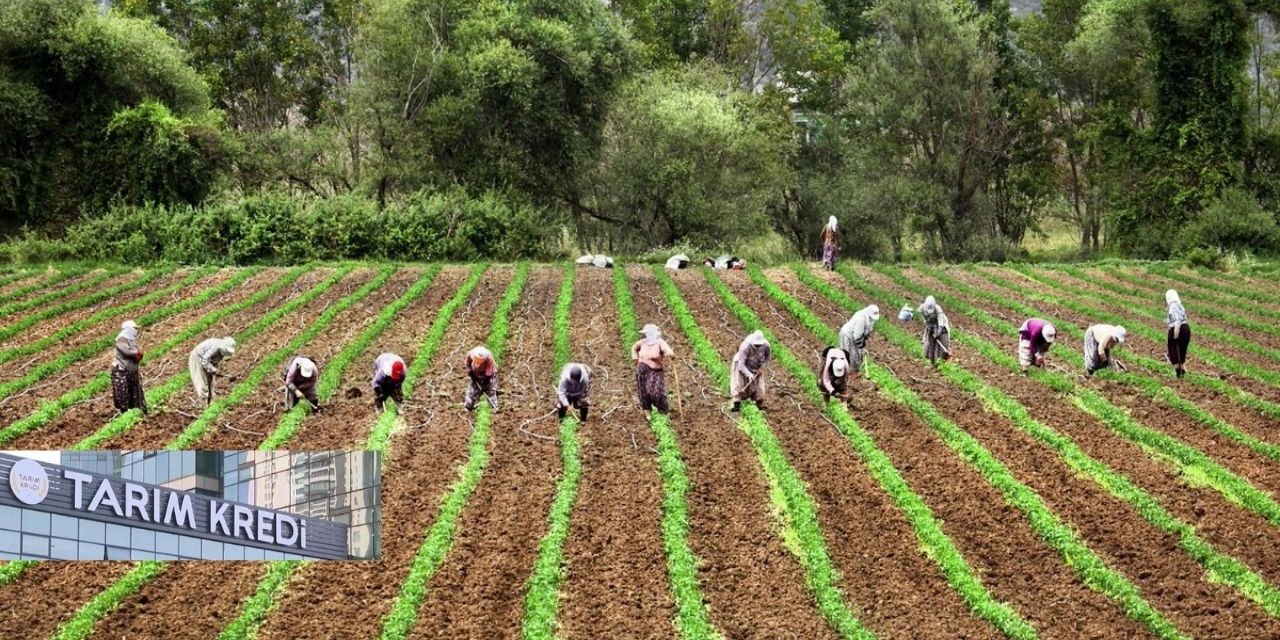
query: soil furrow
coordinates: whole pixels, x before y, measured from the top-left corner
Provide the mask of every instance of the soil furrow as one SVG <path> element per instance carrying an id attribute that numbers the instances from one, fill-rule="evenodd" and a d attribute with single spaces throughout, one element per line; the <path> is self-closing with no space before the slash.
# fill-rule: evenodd
<path id="1" fill-rule="evenodd" d="M 573 310 L 573 358 L 592 367 L 591 414 L 580 430 L 583 471 L 564 553 L 569 572 L 563 586 L 560 620 L 564 637 L 601 638 L 610 636 L 632 638 L 667 638 L 673 634 L 674 604 L 670 596 L 661 532 L 663 490 L 656 463 L 655 440 L 635 397 L 633 367 L 619 343 L 618 319 L 611 273 L 590 267 L 577 272 Z"/>
<path id="2" fill-rule="evenodd" d="M 1076 527 L 1093 550 L 1132 580 L 1145 597 L 1183 631 L 1197 637 L 1233 637 L 1236 628 L 1257 630 L 1258 637 L 1280 633 L 1280 622 L 1267 616 L 1260 608 L 1232 588 L 1206 580 L 1205 570 L 1181 549 L 1177 537 L 1151 528 L 1134 509 L 1068 468 L 1056 454 L 1003 420 L 975 418 L 982 405 L 943 401 L 941 408 L 1011 468 L 1017 477 L 1042 495 L 1049 507 Z M 1094 419 L 1035 383 L 1005 371 L 976 354 L 968 354 L 957 345 L 954 360 L 1024 405 L 1034 418 L 1072 438 L 1089 455 L 1123 474 L 1155 496 L 1168 510 L 1192 525 L 1222 551 L 1234 555 L 1274 581 L 1276 565 L 1271 552 L 1251 553 L 1214 535 L 1214 529 L 1238 530 L 1244 538 L 1261 534 L 1268 528 L 1264 522 L 1228 504 L 1215 492 L 1187 487 L 1179 476 L 1151 459 L 1139 448 L 1117 437 Z M 958 328 L 975 332 L 978 324 L 950 308 L 947 315 Z M 860 274 L 886 289 L 898 290 L 875 274 Z M 837 278 L 832 281 L 856 298 L 862 297 Z M 967 300 L 984 309 L 981 301 Z"/>
<path id="3" fill-rule="evenodd" d="M 115 414 L 109 388 L 88 402 L 71 407 L 61 416 L 44 427 L 18 438 L 10 444 L 11 448 L 32 450 L 68 448 L 104 425 Z M 140 341 L 144 352 L 151 346 L 165 342 L 167 336 L 178 333 L 220 307 L 229 306 L 252 296 L 281 275 L 279 271 L 269 270 L 250 279 L 226 294 L 141 330 Z M 290 295 L 287 289 L 278 294 L 275 300 L 269 300 L 226 318 L 207 333 L 174 348 L 164 355 L 144 360 L 142 370 L 144 389 L 159 385 L 170 375 L 185 370 L 188 353 L 200 341 L 211 335 L 227 335 L 221 332 L 247 324 Z M 108 351 L 99 356 L 73 365 L 65 379 L 43 383 L 38 392 L 14 399 L 0 408 L 0 422 L 10 423 L 36 411 L 40 399 L 54 399 L 86 383 L 99 373 L 109 369 L 112 354 Z M 296 283 L 299 288 L 314 284 L 319 280 L 309 275 L 305 275 Z"/>
<path id="4" fill-rule="evenodd" d="M 428 585 L 428 595 L 420 609 L 418 623 L 409 636 L 437 638 L 514 638 L 520 635 L 526 582 L 533 568 L 539 541 L 545 532 L 552 494 L 562 468 L 557 443 L 529 436 L 517 429 L 555 434 L 555 415 L 550 415 L 554 360 L 552 316 L 563 274 L 559 269 L 538 269 L 531 272 L 524 296 L 511 318 L 511 340 L 501 360 L 499 374 L 499 410 L 493 416 L 489 461 L 479 484 L 459 519 L 452 550 Z"/>
<path id="5" fill-rule="evenodd" d="M 729 639 L 796 638 L 814 639 L 835 637 L 806 588 L 803 570 L 776 532 L 778 526 L 770 510 L 769 488 L 751 443 L 722 410 L 725 399 L 707 373 L 695 366 L 690 344 L 678 328 L 651 272 L 642 267 L 629 270 L 637 322 L 658 324 L 676 355 L 668 361 L 666 381 L 673 415 L 672 426 L 678 435 L 690 482 L 687 498 L 689 506 L 690 548 L 704 561 L 699 568 L 699 579 L 713 624 Z"/>
<path id="6" fill-rule="evenodd" d="M 395 435 L 383 464 L 381 524 L 382 538 L 381 558 L 376 561 L 310 564 L 298 570 L 259 633 L 259 638 L 377 638 L 381 624 L 403 582 L 423 536 L 438 513 L 441 497 L 457 476 L 457 468 L 465 457 L 470 422 L 460 405 L 465 376 L 459 371 L 463 353 L 485 340 L 500 297 L 513 276 L 511 269 L 490 269 L 466 304 L 451 321 L 442 345 L 422 380 L 415 380 L 402 418 L 409 428 Z M 366 434 L 352 435 L 342 446 L 362 446 Z M 411 365 L 417 345 L 400 354 Z M 369 382 L 362 378 L 362 390 Z"/>

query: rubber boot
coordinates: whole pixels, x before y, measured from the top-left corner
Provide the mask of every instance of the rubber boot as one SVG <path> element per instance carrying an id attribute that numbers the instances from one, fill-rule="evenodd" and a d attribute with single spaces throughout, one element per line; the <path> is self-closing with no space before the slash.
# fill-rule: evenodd
<path id="1" fill-rule="evenodd" d="M 567 412 L 567 408 L 562 406 L 556 408 L 557 419 L 563 421 L 566 416 Z"/>
<path id="2" fill-rule="evenodd" d="M 731 410 L 733 412 L 739 412 L 741 408 L 741 402 L 739 401 L 735 401 L 732 403 Z"/>
<path id="3" fill-rule="evenodd" d="M 589 407 L 584 406 L 580 408 L 579 413 L 579 422 L 585 423 L 588 417 Z"/>

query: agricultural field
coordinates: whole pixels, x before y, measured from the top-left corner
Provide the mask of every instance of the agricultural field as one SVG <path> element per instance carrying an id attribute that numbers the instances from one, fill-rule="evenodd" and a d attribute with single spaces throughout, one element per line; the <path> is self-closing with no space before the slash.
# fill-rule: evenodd
<path id="1" fill-rule="evenodd" d="M 730 272 L 629 265 L 610 270 L 564 265 L 388 265 L 351 263 L 291 268 L 0 269 L 0 449 L 375 449 L 383 453 L 382 559 L 374 562 L 0 563 L 0 638 L 1068 638 L 1280 638 L 1280 292 L 1267 280 L 1154 264 L 1049 266 L 844 266 L 831 273 L 806 265 Z M 872 302 L 881 308 L 865 378 L 852 382 L 851 402 L 824 403 L 816 385 L 820 353 L 851 313 Z M 630 345 L 652 321 L 677 353 L 666 378 L 673 414 L 647 416 L 636 407 Z M 143 377 L 152 413 L 114 415 L 107 372 L 113 336 L 126 317 L 142 327 Z M 728 410 L 729 361 L 743 336 L 758 328 L 772 342 L 765 409 Z M 240 345 L 211 407 L 191 396 L 185 357 L 200 339 L 232 335 Z M 952 359 L 935 370 L 921 356 L 920 325 L 897 322 L 896 309 L 934 294 L 953 322 Z M 322 414 L 283 413 L 278 390 L 285 360 L 299 352 L 320 363 Z M 483 342 L 496 354 L 500 369 L 500 410 L 463 410 L 463 354 Z M 372 360 L 384 350 L 403 354 L 409 366 L 404 415 L 373 413 L 367 389 Z M 1163 292 L 1177 287 L 1195 328 L 1187 377 L 1176 381 L 1164 359 Z M 1084 328 L 1097 322 L 1125 325 L 1130 338 L 1117 354 L 1128 370 L 1083 377 L 1079 351 Z M 591 419 L 557 424 L 551 412 L 559 367 L 572 360 L 593 368 Z M 1053 321 L 1060 333 L 1045 369 L 1018 376 L 1016 327 L 1032 314 Z"/>

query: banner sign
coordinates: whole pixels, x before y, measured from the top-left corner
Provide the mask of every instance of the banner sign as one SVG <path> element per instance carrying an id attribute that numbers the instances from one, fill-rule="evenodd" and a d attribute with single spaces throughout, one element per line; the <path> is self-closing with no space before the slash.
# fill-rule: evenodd
<path id="1" fill-rule="evenodd" d="M 0 453 L 0 488 L 0 504 L 246 546 L 322 559 L 347 559 L 347 525 L 234 502 L 190 492 L 75 469 Z"/>

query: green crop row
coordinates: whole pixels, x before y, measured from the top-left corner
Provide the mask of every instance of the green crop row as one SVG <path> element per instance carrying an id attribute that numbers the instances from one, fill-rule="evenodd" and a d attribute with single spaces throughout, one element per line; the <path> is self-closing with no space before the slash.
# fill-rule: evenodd
<path id="1" fill-rule="evenodd" d="M 59 627 L 52 640 L 77 640 L 88 637 L 99 620 L 117 606 L 122 601 L 165 570 L 166 564 L 160 561 L 143 561 L 128 573 L 97 595 L 76 612 L 75 616 Z"/>
<path id="2" fill-rule="evenodd" d="M 1255 487 L 1245 479 L 1216 463 L 1203 453 L 1173 437 L 1140 424 L 1125 411 L 1109 402 L 1097 390 L 1079 385 L 1070 377 L 1048 371 L 1037 371 L 1033 377 L 1053 390 L 1068 395 L 1077 407 L 1096 418 L 1115 433 L 1135 443 L 1159 459 L 1168 461 L 1189 477 L 1196 478 L 1220 493 L 1230 501 L 1258 514 L 1273 524 L 1280 525 L 1280 506 L 1271 496 Z M 856 285 L 869 286 L 852 280 Z"/>
<path id="3" fill-rule="evenodd" d="M 1280 418 L 1280 404 L 1260 398 L 1215 376 L 1189 372 L 1183 380 L 1227 396 L 1238 403 L 1273 418 Z M 1038 311 L 1007 296 L 994 297 L 961 282 L 940 270 L 930 267 L 916 266 L 920 270 L 953 290 L 970 296 L 989 300 L 998 305 L 1027 317 L 1035 316 Z M 1130 364 L 1135 364 L 1156 378 L 1171 376 L 1171 370 L 1166 363 L 1131 352 L 1126 358 Z M 1014 335 L 1017 330 L 1016 326 L 997 319 L 979 309 L 972 308 L 972 316 L 999 331 Z M 1057 322 L 1058 329 L 1078 340 L 1082 339 L 1083 331 L 1067 322 Z M 894 267 L 878 267 L 880 271 L 901 284 L 910 284 Z M 1077 353 L 1060 342 L 1055 346 L 1055 353 L 1076 357 Z M 1027 294 L 1032 298 L 1039 297 L 1034 294 Z"/>
<path id="4" fill-rule="evenodd" d="M 1099 301 L 1125 307 L 1136 314 L 1145 316 L 1165 327 L 1165 295 L 1152 296 L 1152 301 L 1142 305 L 1136 305 L 1118 294 L 1090 292 L 1083 292 L 1075 288 L 1063 289 L 1083 294 Z M 1212 307 L 1195 305 L 1192 299 L 1193 305 L 1189 315 L 1193 317 L 1204 317 L 1254 332 L 1280 336 L 1280 331 L 1274 324 L 1258 322 L 1239 315 L 1217 310 Z M 1197 333 L 1250 353 L 1280 361 L 1280 352 L 1221 329 L 1193 322 Z M 1077 266 L 1060 266 L 1054 269 L 1084 283 L 1089 283 L 1089 276 Z M 1036 271 L 1026 271 L 1019 269 L 1020 273 L 1036 276 Z M 1157 331 L 1165 338 L 1166 333 Z"/>
<path id="5" fill-rule="evenodd" d="M 55 374 L 64 370 L 73 364 L 98 355 L 112 348 L 115 342 L 115 335 L 108 335 L 49 360 L 45 361 L 20 377 L 0 385 L 0 398 L 7 397 Z M 110 308 L 68 328 L 74 330 L 69 332 L 65 330 L 41 340 L 34 344 L 17 347 L 6 352 L 10 359 L 37 352 L 98 321 L 131 310 L 132 304 L 124 307 Z M 204 274 L 197 272 L 182 283 L 152 295 L 158 297 L 170 294 Z M 166 306 L 156 311 L 166 316 L 172 314 L 175 307 Z M 0 362 L 7 362 L 4 356 L 0 356 Z M 146 304 L 142 299 L 138 303 Z"/>
<path id="6" fill-rule="evenodd" d="M 764 415 L 754 404 L 745 403 L 737 426 L 746 433 L 756 452 L 775 499 L 781 509 L 783 536 L 804 567 L 807 582 L 822 615 L 836 632 L 847 638 L 874 638 L 874 634 L 862 624 L 847 604 L 838 586 L 839 575 L 831 559 L 817 516 L 817 508 L 798 472 L 789 463 L 781 445 L 767 423 Z M 710 374 L 723 392 L 729 390 L 730 372 L 711 343 L 699 327 L 687 305 L 670 277 L 660 265 L 656 265 L 654 271 L 673 316 L 690 342 L 699 361 Z M 708 271 L 704 271 L 709 283 L 723 287 Z M 776 348 L 773 353 L 780 359 L 784 357 Z"/>
<path id="7" fill-rule="evenodd" d="M 15 271 L 6 272 L 4 276 L 0 278 L 0 287 L 6 286 L 16 281 L 41 275 L 44 272 L 29 270 L 13 270 Z"/>
<path id="8" fill-rule="evenodd" d="M 1102 265 L 1101 270 L 1124 282 L 1148 290 L 1156 300 L 1164 300 L 1165 289 L 1175 289 L 1191 302 L 1193 314 L 1213 317 L 1247 328 L 1255 328 L 1263 333 L 1280 334 L 1280 329 L 1276 329 L 1274 324 L 1257 323 L 1242 316 L 1197 305 L 1197 301 L 1213 302 L 1223 307 L 1267 317 L 1272 320 L 1280 320 L 1280 310 L 1264 307 L 1248 301 L 1243 301 L 1221 293 L 1221 289 L 1214 289 L 1195 284 L 1179 275 L 1167 275 L 1167 271 L 1147 270 L 1139 273 L 1109 265 Z M 1152 282 L 1151 275 L 1164 276 L 1166 282 Z"/>
<path id="9" fill-rule="evenodd" d="M 1033 489 L 1016 479 L 1012 472 L 975 438 L 940 413 L 928 402 L 921 398 L 885 368 L 870 364 L 867 369 L 869 378 L 875 382 L 883 395 L 908 408 L 941 437 L 942 441 L 1001 493 L 1007 503 L 1022 512 L 1036 535 L 1062 556 L 1065 564 L 1077 573 L 1083 583 L 1116 602 L 1127 615 L 1142 624 L 1156 636 L 1164 638 L 1182 638 L 1175 626 L 1143 598 L 1137 587 L 1093 552 L 1074 530 L 1059 518 Z M 796 272 L 805 283 L 851 312 L 861 307 L 852 300 L 841 295 L 828 285 L 819 281 L 804 269 L 797 267 Z M 941 374 L 962 388 L 991 390 L 977 377 L 951 362 L 940 366 Z M 909 353 L 918 349 L 918 340 L 889 322 L 879 324 L 880 333 L 891 343 Z M 806 325 L 813 323 L 827 339 L 835 340 L 836 332 L 819 323 L 808 309 L 793 298 L 784 305 L 795 314 L 803 313 L 809 316 Z M 761 275 L 762 283 L 774 298 L 787 295 Z M 1006 396 L 1002 396 L 1005 401 L 1014 402 Z"/>
<path id="10" fill-rule="evenodd" d="M 293 573 L 301 563 L 297 561 L 275 561 L 269 565 L 263 578 L 260 582 L 253 595 L 248 598 L 242 608 L 241 614 L 219 633 L 218 640 L 239 640 L 256 637 L 257 631 L 265 620 L 279 593 L 284 589 Z"/>
<path id="11" fill-rule="evenodd" d="M 650 412 L 649 423 L 656 439 L 658 455 L 657 461 L 664 492 L 661 529 L 671 591 L 676 607 L 675 625 L 684 640 L 720 639 L 721 635 L 714 628 L 699 584 L 697 572 L 701 561 L 690 547 L 687 494 L 691 485 L 681 453 L 676 435 L 668 416 L 655 410 Z M 625 358 L 630 359 L 630 347 L 634 342 L 640 327 L 635 315 L 633 300 L 628 286 L 625 269 L 615 267 L 613 275 L 615 286 L 615 298 Z"/>
<path id="12" fill-rule="evenodd" d="M 1019 291 L 1024 298 L 1058 305 L 1099 321 L 1103 321 L 1115 324 L 1124 324 L 1124 318 L 1078 302 L 1074 300 L 1038 292 L 1029 284 L 1021 287 L 986 270 L 976 269 L 972 271 L 989 282 L 1013 291 Z M 1226 371 L 1272 385 L 1280 385 L 1280 372 L 1270 371 L 1238 360 L 1203 347 L 1194 349 L 1197 357 Z M 1166 337 L 1165 332 L 1157 331 L 1143 325 L 1131 326 L 1130 330 L 1159 344 L 1164 344 Z M 1081 295 L 1049 280 L 1046 284 L 1071 296 Z M 1033 278 L 1030 273 L 1025 273 Z"/>
<path id="13" fill-rule="evenodd" d="M 44 308 L 0 330 L 0 341 L 7 340 L 37 324 L 69 312 L 91 306 L 112 297 L 145 285 L 173 271 L 173 267 L 152 269 L 145 272 L 137 279 L 106 289 L 97 291 L 85 296 L 66 301 L 62 303 Z"/>
<path id="14" fill-rule="evenodd" d="M 151 304 L 164 297 L 169 296 L 213 272 L 217 268 L 208 267 L 194 270 L 180 281 L 129 303 L 122 305 L 113 305 L 86 318 L 67 326 L 51 335 L 31 343 L 25 344 L 0 351 L 0 364 L 28 355 L 38 353 L 59 342 L 104 320 L 124 315 Z M 0 397 L 7 395 L 0 392 Z"/>
<path id="15" fill-rule="evenodd" d="M 569 532 L 571 513 L 581 473 L 580 443 L 578 437 L 579 423 L 575 415 L 567 415 L 560 425 L 560 440 L 563 471 L 554 493 L 549 515 L 549 526 L 547 532 L 540 541 L 533 570 L 527 584 L 522 631 L 522 638 L 555 638 L 560 586 L 568 569 L 564 564 L 564 544 Z M 554 322 L 554 372 L 558 379 L 560 369 L 571 360 L 571 308 L 576 264 L 571 263 L 566 268 L 555 311 Z"/>
<path id="16" fill-rule="evenodd" d="M 816 375 L 766 329 L 756 314 L 738 300 L 726 286 L 706 272 L 717 292 L 737 318 L 747 327 L 762 330 L 770 341 L 776 358 L 797 381 L 809 400 L 819 406 L 851 445 L 875 479 L 912 526 L 925 555 L 937 562 L 945 579 L 975 614 L 1012 638 L 1036 638 L 1035 629 L 1009 605 L 996 599 L 985 587 L 921 497 L 913 491 L 886 453 L 876 445 L 873 438 L 853 417 L 842 402 L 827 403 L 821 396 Z M 836 344 L 836 335 L 811 314 L 798 315 L 798 311 L 806 310 L 783 292 L 780 298 L 773 295 L 782 292 L 764 278 L 757 268 L 750 268 L 749 273 L 754 282 L 773 286 L 764 290 L 786 307 L 813 333 L 831 339 L 831 344 Z"/>
<path id="17" fill-rule="evenodd" d="M 489 457 L 488 448 L 491 432 L 492 414 L 487 404 L 482 403 L 477 410 L 473 433 L 468 445 L 468 458 L 457 480 L 446 492 L 439 513 L 415 555 L 408 574 L 394 601 L 390 612 L 383 618 L 380 638 L 404 639 L 416 622 L 419 607 L 427 594 L 427 583 L 439 568 L 452 547 L 459 517 L 469 498 L 480 481 Z M 517 269 L 513 280 L 504 293 L 495 312 L 488 343 L 488 347 L 500 365 L 509 332 L 511 315 L 528 278 L 530 266 L 523 262 Z"/>
<path id="18" fill-rule="evenodd" d="M 209 423 L 229 407 L 242 401 L 274 370 L 278 368 L 289 354 L 313 338 L 331 323 L 338 314 L 361 300 L 388 280 L 394 271 L 394 267 L 384 267 L 373 280 L 329 308 L 304 331 L 287 345 L 269 355 L 238 383 L 227 396 L 216 401 L 204 410 L 196 421 L 165 446 L 165 450 L 182 450 L 195 443 L 206 431 Z M 60 628 L 56 636 L 56 640 L 67 640 L 87 637 L 99 620 L 122 601 L 165 570 L 165 562 L 144 561 L 81 608 Z"/>
<path id="19" fill-rule="evenodd" d="M 341 351 L 328 362 L 317 383 L 317 397 L 324 404 L 337 392 L 346 368 L 389 327 L 399 313 L 423 295 L 435 279 L 440 270 L 440 266 L 431 266 L 423 274 L 404 294 L 382 309 L 375 321 L 354 340 L 346 344 Z M 260 450 L 277 449 L 283 443 L 292 439 L 310 411 L 308 403 L 303 402 L 295 405 L 294 409 L 283 416 L 277 427 L 260 445 Z"/>
<path id="20" fill-rule="evenodd" d="M 1188 282 L 1199 287 L 1237 298 L 1245 303 L 1261 303 L 1273 305 L 1280 305 L 1280 295 L 1257 290 L 1253 287 L 1254 283 L 1234 278 L 1234 284 L 1227 284 L 1219 281 L 1225 279 L 1232 279 L 1231 275 L 1205 269 L 1195 269 L 1198 274 L 1209 277 L 1204 278 L 1191 274 L 1185 269 L 1179 269 L 1169 264 L 1151 265 L 1150 271 L 1171 279 Z"/>
<path id="21" fill-rule="evenodd" d="M 328 278 L 298 297 L 260 317 L 234 337 L 241 345 L 271 326 L 289 313 L 308 303 L 329 289 L 353 270 L 355 266 L 345 266 L 338 269 Z M 111 420 L 108 424 L 75 445 L 74 449 L 91 450 L 112 438 L 129 430 L 144 417 L 138 409 L 131 409 Z M 146 392 L 149 406 L 157 407 L 171 396 L 191 383 L 187 371 L 181 371 L 171 376 L 165 383 Z M 162 345 L 168 347 L 176 346 L 179 336 L 184 340 L 198 334 L 193 327 Z M 213 324 L 214 320 L 207 323 L 202 322 L 199 331 L 203 331 Z M 267 298 L 270 294 L 264 295 L 265 291 L 254 296 L 260 301 Z M 252 305 L 244 304 L 241 309 Z"/>
<path id="22" fill-rule="evenodd" d="M 89 400 L 110 387 L 110 374 L 102 371 L 87 383 L 64 394 L 55 400 L 42 402 L 36 412 L 0 430 L 0 444 L 7 443 L 18 437 L 43 426 L 57 418 L 68 408 L 76 404 Z M 211 312 L 186 329 L 157 347 L 145 351 L 151 355 L 153 361 L 166 353 L 177 345 L 211 326 L 224 317 L 258 303 L 299 278 L 304 272 L 301 267 L 290 272 L 270 286 L 238 304 L 230 305 Z M 237 284 L 233 281 L 205 291 L 198 295 L 138 319 L 140 326 L 147 326 L 168 315 L 180 313 L 203 304 Z M 154 404 L 153 396 L 148 394 L 148 402 Z M 95 443 L 90 442 L 85 448 L 91 448 Z M 86 350 L 86 358 L 94 355 Z"/>
<path id="23" fill-rule="evenodd" d="M 469 278 L 450 299 L 446 304 L 439 309 L 428 333 L 408 369 L 402 391 L 406 397 L 410 396 L 415 382 L 427 369 L 443 341 L 449 322 L 478 286 L 488 267 L 488 264 L 476 264 L 472 269 Z M 378 451 L 385 455 L 389 447 L 391 434 L 398 418 L 394 411 L 384 411 L 379 417 L 365 444 L 365 449 Z"/>
<path id="24" fill-rule="evenodd" d="M 89 269 L 79 269 L 63 271 L 47 280 L 35 283 L 5 296 L 16 301 L 0 306 L 0 319 L 65 298 L 92 287 L 112 277 L 127 272 L 128 268 L 116 267 L 107 269 L 61 288 L 29 300 L 19 300 L 23 296 L 41 289 L 47 289 L 54 284 L 89 273 Z"/>
<path id="25" fill-rule="evenodd" d="M 166 448 L 172 450 L 187 449 L 204 437 L 213 421 L 227 408 L 240 403 L 250 396 L 269 377 L 278 373 L 281 366 L 296 352 L 326 329 L 340 313 L 359 302 L 388 281 L 395 271 L 394 267 L 388 266 L 380 269 L 375 277 L 355 291 L 327 308 L 324 312 L 309 323 L 304 330 L 283 347 L 267 355 L 225 396 L 217 399 L 209 406 L 172 442 Z M 282 441 L 276 437 L 275 442 Z"/>
<path id="26" fill-rule="evenodd" d="M 1167 511 L 1155 498 L 1135 484 L 1127 477 L 1088 455 L 1069 437 L 1034 419 L 1021 403 L 958 365 L 953 364 L 942 368 L 943 375 L 954 384 L 982 401 L 989 410 L 1004 416 L 1022 431 L 1054 450 L 1071 469 L 1092 481 L 1112 496 L 1129 504 L 1150 524 L 1160 530 L 1178 537 L 1180 546 L 1206 570 L 1206 580 L 1231 585 L 1259 604 L 1272 615 L 1280 614 L 1280 593 L 1259 575 L 1238 559 L 1220 552 L 1196 533 L 1193 527 Z M 993 363 L 1011 372 L 1020 370 L 1017 361 L 997 346 L 973 334 L 954 329 L 953 336 L 958 344 L 964 345 Z M 997 322 L 988 323 L 965 302 L 953 298 L 942 301 L 949 307 L 994 328 L 1000 328 Z M 808 283 L 833 302 L 850 308 L 853 302 L 842 293 L 822 283 L 816 286 L 811 278 Z M 875 297 L 886 298 L 892 295 L 863 283 L 852 284 Z M 914 285 L 907 288 L 917 293 L 924 293 L 923 288 Z M 905 348 L 914 347 L 903 342 Z"/>
<path id="27" fill-rule="evenodd" d="M 364 350 L 394 321 L 397 314 L 424 294 L 440 271 L 440 266 L 432 266 L 400 297 L 385 307 L 370 326 L 328 362 L 317 383 L 317 396 L 322 403 L 328 401 L 338 389 L 345 371 Z M 218 636 L 219 640 L 253 638 L 265 620 L 280 593 L 294 572 L 302 563 L 295 561 L 273 561 L 255 591 L 242 605 L 240 614 Z M 299 403 L 294 409 L 284 415 L 276 429 L 260 446 L 261 451 L 277 449 L 293 438 L 308 412 L 303 403 Z"/>

